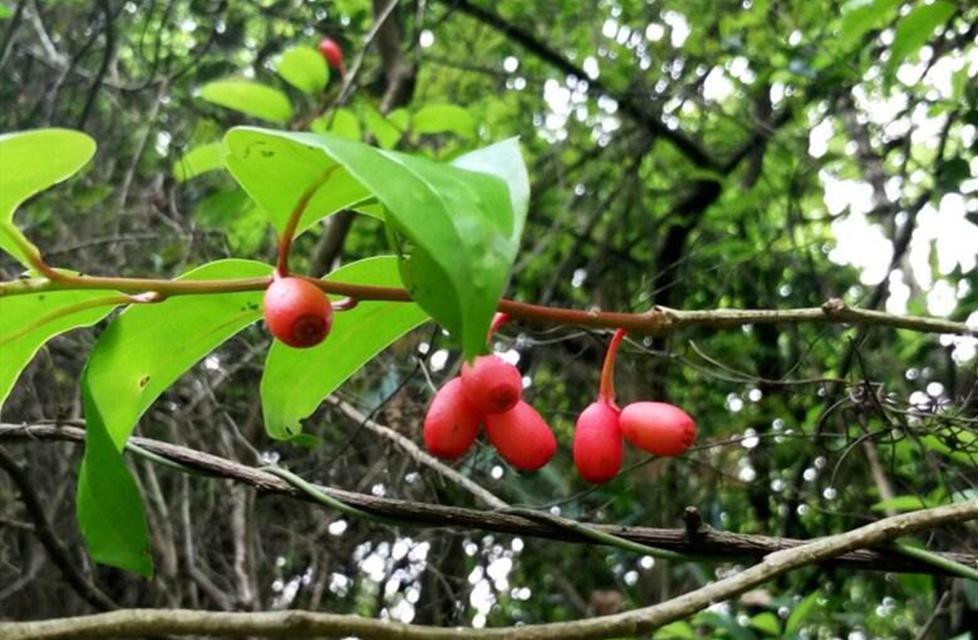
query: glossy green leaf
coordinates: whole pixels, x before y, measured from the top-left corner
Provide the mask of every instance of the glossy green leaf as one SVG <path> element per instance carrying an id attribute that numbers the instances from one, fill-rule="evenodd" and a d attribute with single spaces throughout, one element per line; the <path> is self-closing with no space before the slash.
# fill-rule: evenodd
<path id="1" fill-rule="evenodd" d="M 6 19 L 12 15 L 11 9 L 4 4 L 0 4 L 0 19 Z"/>
<path id="2" fill-rule="evenodd" d="M 323 90 L 327 84 L 329 77 L 329 69 L 322 55 L 314 49 L 304 46 L 295 46 L 285 50 L 276 63 L 276 71 L 284 80 L 297 89 L 307 94 L 311 94 Z"/>
<path id="3" fill-rule="evenodd" d="M 232 130 L 226 138 L 230 154 L 226 163 L 237 179 L 266 210 L 287 217 L 298 195 L 325 174 L 330 178 L 313 199 L 333 197 L 334 185 L 358 185 L 361 197 L 372 195 L 385 207 L 387 221 L 404 254 L 402 277 L 414 300 L 459 339 L 468 358 L 484 350 L 484 338 L 517 251 L 526 213 L 528 188 L 525 169 L 515 139 L 461 157 L 455 167 L 394 152 L 384 151 L 326 134 L 292 133 L 242 127 Z"/>
<path id="4" fill-rule="evenodd" d="M 818 603 L 819 592 L 815 591 L 807 596 L 793 608 L 785 623 L 784 631 L 785 635 L 790 635 L 795 633 L 800 630 L 802 624 Z"/>
<path id="5" fill-rule="evenodd" d="M 362 133 L 359 120 L 353 112 L 345 108 L 341 108 L 330 114 L 325 115 L 318 118 L 311 123 L 310 128 L 313 132 L 320 133 L 328 132 L 347 139 L 358 141 L 362 139 Z"/>
<path id="6" fill-rule="evenodd" d="M 276 341 L 268 353 L 261 384 L 262 405 L 266 429 L 270 436 L 277 439 L 291 439 L 301 432 L 300 421 L 313 413 L 322 401 L 382 350 L 409 331 L 428 320 L 427 314 L 415 303 L 364 301 L 351 310 L 337 313 L 330 336 L 318 346 L 306 349 L 294 349 Z M 395 256 L 383 256 L 366 259 L 346 265 L 330 274 L 326 279 L 350 283 L 402 287 Z"/>
<path id="7" fill-rule="evenodd" d="M 530 198 L 530 186 L 529 177 L 520 150 L 517 138 L 510 138 L 462 155 L 453 160 L 452 165 L 466 170 L 495 175 L 507 184 L 511 206 L 514 213 L 510 241 L 517 245 L 522 235 Z"/>
<path id="8" fill-rule="evenodd" d="M 376 141 L 377 145 L 384 149 L 391 149 L 395 147 L 405 131 L 397 126 L 372 107 L 365 108 L 363 116 L 366 128 Z"/>
<path id="9" fill-rule="evenodd" d="M 211 103 L 271 122 L 280 123 L 288 122 L 292 116 L 292 106 L 288 96 L 278 89 L 253 81 L 240 79 L 227 79 L 208 83 L 201 88 L 200 94 L 203 99 Z"/>
<path id="10" fill-rule="evenodd" d="M 338 165 L 320 150 L 291 140 L 284 133 L 280 136 L 265 134 L 256 129 L 241 128 L 230 131 L 225 139 L 229 153 L 225 160 L 228 169 L 241 186 L 259 205 L 278 232 L 283 231 L 296 204 L 307 188 L 328 173 L 327 179 L 318 189 L 308 204 L 298 227 L 297 233 L 303 232 L 325 217 L 369 199 L 371 194 L 361 183 L 347 172 L 337 169 Z M 317 139 L 319 134 L 305 134 L 311 139 Z"/>
<path id="11" fill-rule="evenodd" d="M 159 395 L 200 359 L 227 339 L 260 318 L 261 290 L 199 296 L 176 296 L 157 304 L 131 306 L 110 324 L 93 347 L 82 379 L 89 436 L 80 474 L 82 481 L 77 495 L 79 520 L 91 552 L 98 561 L 145 573 L 137 560 L 143 556 L 145 543 L 136 533 L 141 525 L 136 521 L 141 509 L 129 488 L 121 479 L 125 471 L 120 454 L 139 418 Z M 179 279 L 218 279 L 265 276 L 271 273 L 273 267 L 258 262 L 232 259 L 209 263 L 187 273 Z"/>
<path id="12" fill-rule="evenodd" d="M 107 302 L 119 296 L 105 291 L 66 290 L 0 297 L 0 408 L 12 389 L 17 378 L 44 344 L 52 338 L 75 328 L 89 326 L 99 321 L 115 308 L 118 302 Z"/>
<path id="13" fill-rule="evenodd" d="M 411 127 L 414 132 L 421 134 L 436 134 L 446 132 L 452 132 L 467 138 L 475 137 L 475 120 L 467 110 L 459 106 L 450 104 L 435 104 L 426 106 L 417 111 L 411 120 Z"/>
<path id="14" fill-rule="evenodd" d="M 150 552 L 148 529 L 142 500 L 137 487 L 123 460 L 121 448 L 113 442 L 98 405 L 92 397 L 86 369 L 82 376 L 81 388 L 86 420 L 86 443 L 84 457 L 80 468 L 76 493 L 76 514 L 87 549 L 95 561 L 151 577 L 153 572 L 153 561 Z"/>
<path id="15" fill-rule="evenodd" d="M 912 511 L 927 508 L 927 505 L 920 497 L 913 495 L 903 495 L 880 501 L 872 505 L 871 509 L 876 512 L 885 512 L 890 511 L 901 512 Z"/>
<path id="16" fill-rule="evenodd" d="M 173 164 L 173 175 L 179 181 L 185 181 L 207 172 L 223 168 L 224 148 L 223 142 L 213 142 L 195 147 L 186 153 Z"/>
<path id="17" fill-rule="evenodd" d="M 768 636 L 776 637 L 780 637 L 780 622 L 776 614 L 766 611 L 751 617 L 750 622 L 750 626 Z"/>
<path id="18" fill-rule="evenodd" d="M 96 149 L 95 141 L 84 133 L 65 129 L 39 129 L 0 135 L 0 247 L 25 266 L 30 266 L 27 257 L 27 251 L 37 252 L 31 243 L 13 223 L 14 211 L 28 198 L 72 176 L 90 160 Z"/>
<path id="19" fill-rule="evenodd" d="M 947 22 L 956 10 L 954 3 L 947 0 L 936 0 L 930 4 L 919 3 L 906 15 L 900 19 L 890 50 L 890 57 L 887 61 L 885 72 L 886 77 L 892 79 L 900 65 L 906 58 L 920 49 L 931 37 L 937 28 Z"/>
<path id="20" fill-rule="evenodd" d="M 86 374 L 93 400 L 99 408 L 114 442 L 119 448 L 125 443 L 138 419 L 156 398 L 205 355 L 242 329 L 261 318 L 261 290 L 194 296 L 175 296 L 159 303 L 131 306 L 112 322 L 96 342 L 89 357 Z M 220 279 L 268 276 L 273 267 L 256 261 L 228 259 L 205 264 L 184 274 L 179 280 Z"/>

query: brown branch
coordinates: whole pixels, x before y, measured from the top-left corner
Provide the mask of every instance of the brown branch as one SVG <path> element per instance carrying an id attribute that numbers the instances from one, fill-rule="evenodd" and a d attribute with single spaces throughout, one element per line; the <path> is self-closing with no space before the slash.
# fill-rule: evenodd
<path id="1" fill-rule="evenodd" d="M 438 527 L 472 529 L 579 543 L 593 543 L 592 539 L 566 528 L 556 526 L 552 523 L 499 510 L 490 511 L 413 502 L 358 493 L 316 485 L 318 489 L 345 503 L 376 515 L 420 527 Z M 808 541 L 767 536 L 729 533 L 704 526 L 692 541 L 685 528 L 668 529 L 582 523 L 587 526 L 637 543 L 725 560 L 759 559 L 768 554 L 803 546 Z M 214 455 L 156 440 L 134 437 L 129 442 L 140 448 L 211 476 L 230 479 L 247 484 L 262 493 L 284 495 L 305 500 L 309 497 L 276 475 Z M 938 567 L 886 550 L 859 550 L 833 557 L 829 563 L 835 566 L 857 569 L 902 572 L 936 573 Z M 64 426 L 0 424 L 0 441 L 57 441 L 84 442 L 85 433 L 81 428 Z M 942 553 L 942 558 L 978 568 L 978 554 Z"/>
<path id="2" fill-rule="evenodd" d="M 0 623 L 0 635 L 7 640 L 41 640 L 130 636 L 149 634 L 286 637 L 354 636 L 368 640 L 593 640 L 604 638 L 642 635 L 703 610 L 711 604 L 728 599 L 795 569 L 825 561 L 856 549 L 875 546 L 903 535 L 978 518 L 978 499 L 966 502 L 908 513 L 884 519 L 847 532 L 814 540 L 799 547 L 769 554 L 759 563 L 734 575 L 659 604 L 627 612 L 575 621 L 486 629 L 445 628 L 397 623 L 358 616 L 297 611 L 250 613 L 222 613 L 188 610 L 132 609 L 97 615 L 19 623 Z"/>
<path id="3" fill-rule="evenodd" d="M 34 524 L 34 532 L 53 562 L 58 568 L 67 582 L 79 596 L 97 610 L 106 611 L 117 609 L 117 605 L 103 592 L 84 577 L 63 545 L 59 541 L 25 470 L 11 458 L 0 447 L 0 466 L 9 476 L 19 491 L 23 502 Z"/>
<path id="4" fill-rule="evenodd" d="M 744 309 L 682 310 L 659 306 L 642 313 L 581 310 L 532 304 L 502 298 L 496 310 L 508 313 L 512 319 L 562 325 L 573 325 L 598 329 L 623 329 L 638 335 L 667 335 L 689 327 L 702 327 L 712 329 L 731 329 L 753 324 L 789 324 L 812 323 L 847 324 L 889 327 L 927 333 L 942 333 L 978 336 L 978 329 L 965 323 L 923 316 L 907 316 L 849 307 L 839 299 L 831 299 L 821 307 L 785 309 Z M 264 277 L 212 280 L 181 280 L 88 276 L 69 276 L 59 271 L 55 279 L 29 278 L 0 282 L 0 297 L 64 290 L 111 290 L 130 293 L 156 292 L 167 297 L 264 290 L 271 281 L 271 277 Z M 333 281 L 309 279 L 326 293 L 348 296 L 360 301 L 374 300 L 403 302 L 412 301 L 409 293 L 401 288 L 351 284 Z"/>

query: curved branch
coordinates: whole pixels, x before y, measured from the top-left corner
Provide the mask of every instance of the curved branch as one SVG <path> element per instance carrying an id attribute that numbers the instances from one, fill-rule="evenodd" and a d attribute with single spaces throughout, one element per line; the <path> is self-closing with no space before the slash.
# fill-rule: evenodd
<path id="1" fill-rule="evenodd" d="M 978 499 L 966 502 L 893 516 L 847 532 L 815 540 L 799 547 L 770 554 L 759 563 L 737 574 L 659 604 L 623 613 L 574 621 L 489 629 L 444 628 L 396 623 L 357 616 L 296 611 L 252 613 L 232 613 L 185 610 L 132 609 L 96 615 L 30 622 L 0 623 L 0 635 L 8 640 L 41 640 L 151 635 L 213 635 L 227 637 L 261 636 L 266 637 L 354 636 L 369 640 L 588 640 L 645 634 L 672 622 L 690 616 L 714 603 L 728 599 L 795 569 L 827 560 L 854 549 L 875 546 L 897 537 L 919 531 L 978 518 Z"/>
<path id="2" fill-rule="evenodd" d="M 316 485 L 318 489 L 348 504 L 377 515 L 397 519 L 407 525 L 431 528 L 438 527 L 487 531 L 575 543 L 593 543 L 591 539 L 577 531 L 542 520 L 508 512 L 506 506 L 492 511 L 412 502 L 357 493 Z M 726 532 L 704 527 L 691 536 L 685 528 L 670 529 L 581 523 L 592 529 L 609 533 L 630 541 L 726 561 L 757 560 L 770 553 L 796 548 L 806 543 L 802 540 Z M 177 468 L 192 469 L 211 476 L 235 480 L 264 493 L 309 500 L 308 496 L 280 478 L 263 470 L 200 451 L 156 440 L 134 437 L 127 443 L 127 450 L 157 462 L 178 463 Z M 863 550 L 846 553 L 832 559 L 831 565 L 853 569 L 927 573 L 943 573 L 941 567 L 905 556 L 895 550 L 881 549 L 872 551 Z M 85 436 L 84 429 L 69 426 L 1 424 L 0 441 L 64 441 L 83 443 Z M 946 560 L 978 568 L 978 555 L 946 552 L 939 555 Z"/>

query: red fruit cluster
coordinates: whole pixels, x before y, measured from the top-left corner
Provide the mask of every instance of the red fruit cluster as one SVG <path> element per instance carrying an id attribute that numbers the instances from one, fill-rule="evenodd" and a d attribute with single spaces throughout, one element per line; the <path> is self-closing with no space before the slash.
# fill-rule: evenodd
<path id="1" fill-rule="evenodd" d="M 264 295 L 264 317 L 269 330 L 277 339 L 292 347 L 305 348 L 314 346 L 322 342 L 330 331 L 333 314 L 332 306 L 326 294 L 309 281 L 295 277 L 276 277 L 269 286 Z"/>
<path id="2" fill-rule="evenodd" d="M 452 379 L 438 390 L 429 406 L 424 423 L 424 439 L 429 452 L 438 457 L 452 459 L 462 456 L 476 440 L 479 424 L 484 424 L 488 438 L 503 459 L 518 469 L 530 471 L 540 469 L 554 456 L 557 444 L 553 433 L 539 413 L 522 399 L 522 378 L 516 367 L 491 354 L 478 358 L 471 364 L 464 365 L 460 377 Z"/>
<path id="3" fill-rule="evenodd" d="M 618 347 L 624 336 L 624 331 L 618 330 L 610 344 L 603 369 L 598 401 L 588 406 L 581 414 L 576 422 L 573 446 L 573 457 L 580 476 L 586 481 L 593 483 L 604 483 L 616 476 L 621 467 L 623 455 L 623 438 L 642 450 L 661 456 L 676 456 L 682 454 L 694 442 L 697 433 L 696 422 L 679 407 L 663 402 L 635 402 L 620 410 L 614 402 L 613 368 Z"/>

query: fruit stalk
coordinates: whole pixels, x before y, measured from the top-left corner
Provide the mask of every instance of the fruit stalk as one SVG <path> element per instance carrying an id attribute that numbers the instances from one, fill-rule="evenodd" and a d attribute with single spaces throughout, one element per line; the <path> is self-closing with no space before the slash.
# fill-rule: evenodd
<path id="1" fill-rule="evenodd" d="M 598 401 L 615 406 L 615 396 L 614 371 L 617 354 L 619 347 L 627 332 L 625 329 L 618 328 L 614 333 L 607 350 L 601 373 Z"/>

